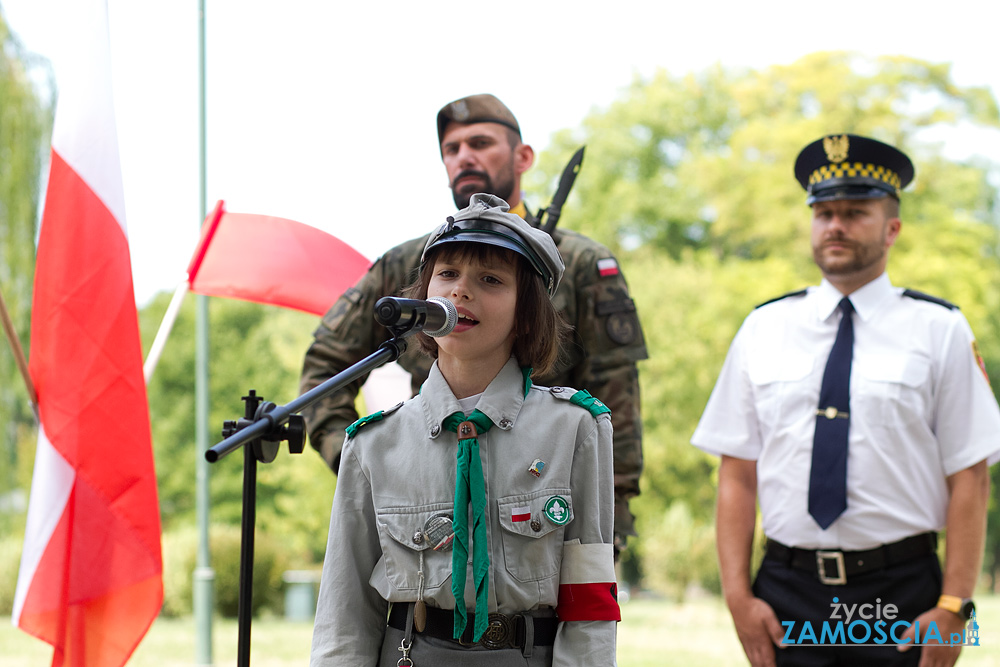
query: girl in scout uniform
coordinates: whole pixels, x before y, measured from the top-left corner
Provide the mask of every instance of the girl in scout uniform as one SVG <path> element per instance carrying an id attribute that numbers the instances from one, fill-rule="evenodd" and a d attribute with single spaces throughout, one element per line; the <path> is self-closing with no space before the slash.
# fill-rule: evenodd
<path id="1" fill-rule="evenodd" d="M 437 359 L 418 396 L 390 410 L 366 417 L 348 429 L 335 496 L 315 622 L 311 659 L 312 666 L 374 667 L 460 665 L 615 665 L 615 622 L 620 620 L 613 567 L 612 431 L 609 410 L 585 391 L 533 386 L 530 376 L 554 363 L 561 324 L 549 300 L 564 270 L 552 238 L 509 213 L 507 203 L 491 195 L 474 195 L 470 204 L 432 234 L 423 252 L 420 275 L 410 294 L 415 298 L 446 297 L 456 305 L 460 320 L 451 334 L 434 340 L 419 333 L 421 347 Z"/>

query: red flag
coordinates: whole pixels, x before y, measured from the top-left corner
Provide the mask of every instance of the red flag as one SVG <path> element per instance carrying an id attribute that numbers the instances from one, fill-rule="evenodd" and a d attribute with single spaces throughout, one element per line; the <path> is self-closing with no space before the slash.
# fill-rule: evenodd
<path id="1" fill-rule="evenodd" d="M 368 259 L 339 239 L 316 228 L 287 219 L 261 215 L 227 213 L 221 200 L 204 221 L 200 240 L 188 269 L 190 289 L 199 294 L 228 297 L 293 308 L 323 316 L 343 292 L 357 281 L 371 265 Z"/>
<path id="2" fill-rule="evenodd" d="M 75 43 L 67 68 L 60 70 L 60 95 L 53 134 L 50 174 L 38 246 L 32 319 L 30 371 L 38 392 L 40 427 L 23 554 L 14 605 L 13 623 L 54 646 L 53 666 L 119 667 L 127 661 L 159 611 L 163 596 L 159 514 L 138 325 L 131 276 L 111 90 L 107 14 L 104 0 L 68 4 L 67 9 L 81 15 L 59 19 L 73 22 Z"/>

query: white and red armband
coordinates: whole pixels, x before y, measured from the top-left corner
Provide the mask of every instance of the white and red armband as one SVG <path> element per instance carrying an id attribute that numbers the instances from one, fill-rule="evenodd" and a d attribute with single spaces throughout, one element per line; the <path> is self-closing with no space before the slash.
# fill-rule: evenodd
<path id="1" fill-rule="evenodd" d="M 557 611 L 560 621 L 621 621 L 621 616 L 617 598 L 617 586 L 614 568 L 613 546 L 609 544 L 582 544 L 576 540 L 564 543 L 563 550 Z"/>

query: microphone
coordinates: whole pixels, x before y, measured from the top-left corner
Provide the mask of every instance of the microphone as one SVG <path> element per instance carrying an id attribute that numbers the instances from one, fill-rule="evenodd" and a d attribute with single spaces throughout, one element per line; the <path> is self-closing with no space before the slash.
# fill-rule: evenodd
<path id="1" fill-rule="evenodd" d="M 392 297 L 382 297 L 375 305 L 375 318 L 378 323 L 391 329 L 394 334 L 405 336 L 420 331 L 431 337 L 444 336 L 452 332 L 458 321 L 457 308 L 445 297 L 432 297 L 427 300 L 423 300 Z"/>

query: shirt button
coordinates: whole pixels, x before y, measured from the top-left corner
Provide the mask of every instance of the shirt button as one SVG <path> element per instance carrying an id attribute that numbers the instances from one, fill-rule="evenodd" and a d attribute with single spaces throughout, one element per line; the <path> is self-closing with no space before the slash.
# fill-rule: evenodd
<path id="1" fill-rule="evenodd" d="M 562 393 L 564 389 L 562 388 L 564 387 L 554 387 L 550 388 L 551 393 L 556 394 Z"/>
<path id="2" fill-rule="evenodd" d="M 440 426 L 436 425 L 431 428 L 430 432 L 431 438 L 436 437 L 439 435 L 440 431 Z"/>
<path id="3" fill-rule="evenodd" d="M 422 544 L 424 540 L 424 534 L 420 531 L 416 531 L 413 535 L 412 540 L 414 544 L 418 545 Z"/>
<path id="4" fill-rule="evenodd" d="M 512 427 L 512 421 L 506 418 L 502 418 L 498 424 L 500 428 L 504 430 L 508 430 Z"/>
<path id="5" fill-rule="evenodd" d="M 532 519 L 530 525 L 531 529 L 535 532 L 539 532 L 541 529 L 541 524 L 539 520 L 535 519 Z"/>

